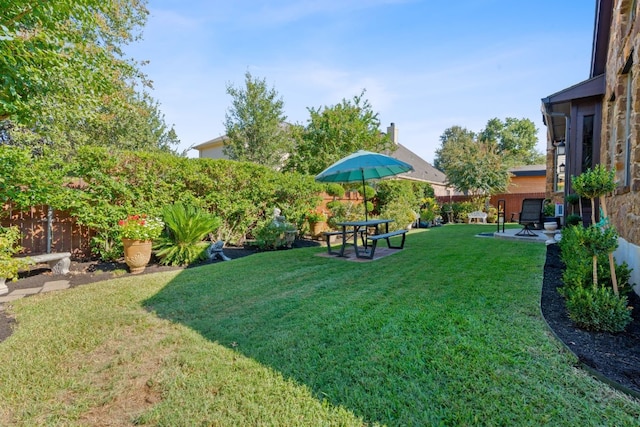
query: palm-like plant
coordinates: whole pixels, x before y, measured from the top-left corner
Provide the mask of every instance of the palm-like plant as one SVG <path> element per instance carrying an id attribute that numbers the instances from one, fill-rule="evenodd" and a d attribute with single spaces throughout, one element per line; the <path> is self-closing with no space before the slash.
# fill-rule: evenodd
<path id="1" fill-rule="evenodd" d="M 221 224 L 221 219 L 197 207 L 178 202 L 172 205 L 168 205 L 163 208 L 162 214 L 166 227 L 161 237 L 154 243 L 154 248 L 162 264 L 169 265 L 188 265 L 206 258 L 206 250 L 209 243 L 203 240 L 210 233 L 215 231 Z"/>

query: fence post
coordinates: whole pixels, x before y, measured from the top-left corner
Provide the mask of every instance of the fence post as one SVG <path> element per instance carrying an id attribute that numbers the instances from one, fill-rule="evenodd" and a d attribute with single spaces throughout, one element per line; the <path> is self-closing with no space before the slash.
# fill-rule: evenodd
<path id="1" fill-rule="evenodd" d="M 52 243 L 52 230 L 53 224 L 52 226 L 53 218 L 53 210 L 51 206 L 49 206 L 51 205 L 47 206 L 47 219 L 46 242 L 46 253 L 51 253 L 52 247 L 51 249 Z"/>

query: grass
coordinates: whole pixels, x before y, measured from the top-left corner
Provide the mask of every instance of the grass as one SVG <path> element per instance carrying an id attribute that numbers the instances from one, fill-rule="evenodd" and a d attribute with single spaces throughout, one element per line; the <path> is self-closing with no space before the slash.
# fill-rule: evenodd
<path id="1" fill-rule="evenodd" d="M 162 426 L 235 425 L 551 425 L 576 426 L 603 425 L 630 426 L 640 424 L 640 402 L 618 392 L 584 373 L 548 332 L 539 311 L 545 245 L 473 237 L 487 226 L 453 225 L 408 234 L 404 251 L 374 262 L 356 263 L 314 256 L 321 248 L 261 253 L 245 258 L 182 271 L 134 277 L 130 276 L 49 295 L 40 295 L 17 301 L 8 310 L 16 316 L 18 328 L 0 347 L 0 425 L 158 425 Z"/>

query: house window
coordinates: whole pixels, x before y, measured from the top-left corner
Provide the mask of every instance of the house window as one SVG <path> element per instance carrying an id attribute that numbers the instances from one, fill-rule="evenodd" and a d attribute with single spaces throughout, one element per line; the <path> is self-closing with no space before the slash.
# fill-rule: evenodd
<path id="1" fill-rule="evenodd" d="M 582 136 L 582 172 L 593 168 L 593 142 L 594 120 L 594 115 L 586 115 L 583 117 Z"/>
<path id="2" fill-rule="evenodd" d="M 554 143 L 555 149 L 555 155 L 554 192 L 564 192 L 565 187 L 566 165 L 566 146 L 564 141 L 559 141 L 559 144 Z"/>
<path id="3" fill-rule="evenodd" d="M 624 185 L 629 186 L 631 182 L 631 133 L 632 125 L 631 121 L 632 111 L 632 84 L 633 78 L 631 68 L 629 65 L 629 69 L 626 75 L 627 79 L 626 92 L 625 128 L 623 148 L 624 152 Z"/>

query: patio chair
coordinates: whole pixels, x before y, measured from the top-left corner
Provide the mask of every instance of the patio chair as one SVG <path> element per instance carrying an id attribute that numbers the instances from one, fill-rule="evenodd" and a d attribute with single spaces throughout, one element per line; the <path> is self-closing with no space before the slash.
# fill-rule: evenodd
<path id="1" fill-rule="evenodd" d="M 540 224 L 542 220 L 542 212 L 544 199 L 523 199 L 521 212 L 519 214 L 518 223 L 524 227 L 515 235 L 518 236 L 534 237 L 538 235 L 531 230 L 536 224 Z"/>

